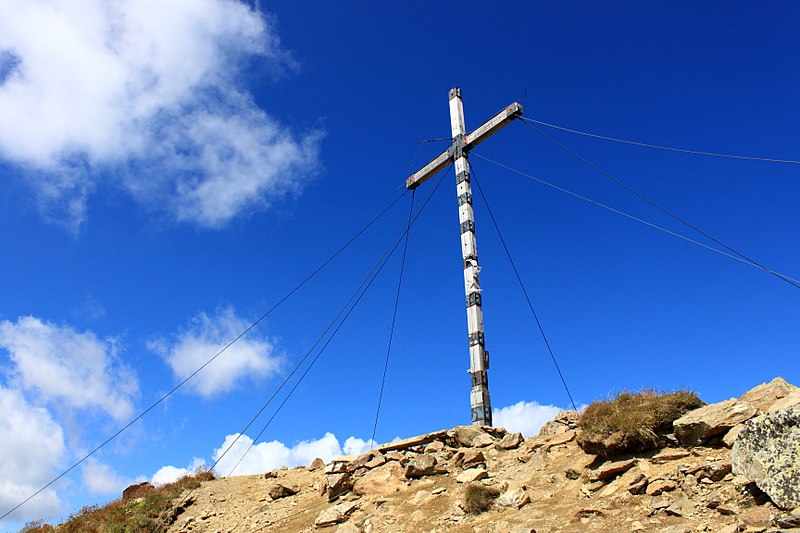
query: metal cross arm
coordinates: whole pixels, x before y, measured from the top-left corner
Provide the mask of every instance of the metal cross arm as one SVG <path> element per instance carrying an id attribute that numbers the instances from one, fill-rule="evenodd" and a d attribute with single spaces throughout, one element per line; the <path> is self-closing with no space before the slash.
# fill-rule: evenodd
<path id="1" fill-rule="evenodd" d="M 485 140 L 513 120 L 521 116 L 523 111 L 521 104 L 515 102 L 504 109 L 470 133 L 462 139 L 454 139 L 453 145 L 407 179 L 406 184 L 407 189 L 415 189 L 438 172 L 442 170 L 459 155 L 457 151 L 467 152 Z"/>

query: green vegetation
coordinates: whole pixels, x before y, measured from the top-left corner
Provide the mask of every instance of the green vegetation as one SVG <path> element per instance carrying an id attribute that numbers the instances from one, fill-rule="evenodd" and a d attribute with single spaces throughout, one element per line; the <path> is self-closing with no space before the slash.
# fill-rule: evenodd
<path id="1" fill-rule="evenodd" d="M 465 489 L 463 502 L 465 511 L 469 514 L 480 514 L 490 509 L 496 498 L 500 495 L 500 491 L 495 488 L 480 484 L 468 484 Z"/>
<path id="2" fill-rule="evenodd" d="M 170 508 L 171 502 L 185 491 L 197 488 L 202 482 L 214 479 L 213 472 L 206 470 L 198 470 L 194 475 L 186 476 L 174 482 L 160 486 L 139 497 L 115 500 L 104 506 L 87 506 L 68 518 L 63 524 L 56 526 L 41 523 L 41 521 L 28 524 L 22 531 L 26 533 L 154 533 L 163 529 L 159 523 Z"/>
<path id="3" fill-rule="evenodd" d="M 668 393 L 649 389 L 633 393 L 624 391 L 611 400 L 594 402 L 586 408 L 579 420 L 580 436 L 577 443 L 586 451 L 606 457 L 632 452 L 659 448 L 665 445 L 663 436 L 672 433 L 672 422 L 687 412 L 705 405 L 694 392 L 683 390 Z"/>

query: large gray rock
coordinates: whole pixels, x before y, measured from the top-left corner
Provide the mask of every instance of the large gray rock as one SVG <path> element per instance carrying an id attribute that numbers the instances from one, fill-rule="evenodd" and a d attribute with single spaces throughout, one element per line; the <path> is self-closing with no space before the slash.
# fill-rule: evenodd
<path id="1" fill-rule="evenodd" d="M 750 403 L 732 398 L 723 402 L 712 404 L 690 411 L 673 422 L 674 434 L 683 446 L 697 446 L 716 436 L 722 436 L 733 427 L 753 417 L 759 413 L 758 409 Z"/>
<path id="2" fill-rule="evenodd" d="M 732 452 L 732 468 L 734 474 L 744 476 L 752 481 L 767 494 L 776 506 L 785 510 L 790 510 L 800 507 L 800 405 L 761 415 L 745 423 L 735 440 Z"/>

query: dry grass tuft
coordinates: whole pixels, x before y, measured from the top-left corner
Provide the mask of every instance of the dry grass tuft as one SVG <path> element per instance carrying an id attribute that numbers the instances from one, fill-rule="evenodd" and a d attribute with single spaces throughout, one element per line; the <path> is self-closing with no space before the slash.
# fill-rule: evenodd
<path id="1" fill-rule="evenodd" d="M 469 514 L 480 514 L 490 509 L 496 498 L 500 495 L 500 491 L 495 488 L 480 484 L 468 484 L 465 489 L 463 502 L 465 511 Z"/>
<path id="2" fill-rule="evenodd" d="M 52 533 L 56 531 L 54 527 L 50 525 L 44 523 L 44 520 L 38 520 L 25 524 L 19 533 L 28 533 L 32 532 L 43 533 Z"/>
<path id="3" fill-rule="evenodd" d="M 71 516 L 62 524 L 56 527 L 38 522 L 28 524 L 22 531 L 29 533 L 155 533 L 163 529 L 159 526 L 161 517 L 170 509 L 172 501 L 186 491 L 199 487 L 202 482 L 212 480 L 215 476 L 210 470 L 198 469 L 194 475 L 185 476 L 175 482 L 156 487 L 153 492 L 143 497 L 126 500 L 118 499 L 104 506 L 87 506 Z"/>
<path id="4" fill-rule="evenodd" d="M 579 426 L 581 433 L 577 442 L 585 451 L 607 457 L 624 453 L 654 449 L 664 446 L 663 436 L 672 432 L 672 422 L 690 410 L 703 406 L 704 402 L 693 392 L 684 390 L 668 393 L 649 389 L 638 392 L 622 392 L 617 397 L 607 401 L 597 401 L 588 406 L 580 417 Z"/>

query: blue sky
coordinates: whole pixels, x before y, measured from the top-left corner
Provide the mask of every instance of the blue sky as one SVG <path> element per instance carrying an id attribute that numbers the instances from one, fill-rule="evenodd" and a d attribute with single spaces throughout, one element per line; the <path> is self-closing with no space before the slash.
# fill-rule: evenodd
<path id="1" fill-rule="evenodd" d="M 479 2 L 328 3 L 264 2 L 257 6 L 226 0 L 163 3 L 60 2 L 37 0 L 20 4 L 0 1 L 0 178 L 0 390 L 3 466 L 0 511 L 6 511 L 68 467 L 150 405 L 252 323 L 401 193 L 406 177 L 448 145 L 418 141 L 450 136 L 447 92 L 461 86 L 469 130 L 514 100 L 522 102 L 527 117 L 602 135 L 682 148 L 798 160 L 797 6 L 792 2 L 659 3 L 511 2 L 495 8 Z M 765 273 L 528 180 L 473 155 L 471 159 L 577 403 L 585 404 L 621 389 L 690 387 L 708 402 L 722 400 L 779 375 L 798 384 L 797 288 Z M 194 379 L 73 472 L 1 523 L 9 531 L 34 518 L 64 516 L 84 504 L 107 501 L 133 480 L 164 480 L 198 464 L 210 464 L 283 381 L 346 301 L 406 220 L 410 199 L 407 194 L 374 226 L 308 284 Z M 454 179 L 451 173 L 413 226 L 377 438 L 384 441 L 469 422 L 466 327 Z M 547 133 L 606 171 L 737 250 L 788 276 L 800 277 L 799 223 L 800 165 L 701 157 L 613 143 L 548 129 Z M 237 472 L 252 472 L 363 449 L 371 435 L 399 268 L 400 253 L 395 255 Z M 480 199 L 475 203 L 493 407 L 504 424 L 530 433 L 568 401 Z M 476 153 L 692 238 L 711 244 L 516 121 L 476 149 Z M 234 459 L 274 411 L 273 404 L 230 452 Z M 417 203 L 436 185 L 433 179 L 418 190 Z"/>

